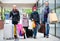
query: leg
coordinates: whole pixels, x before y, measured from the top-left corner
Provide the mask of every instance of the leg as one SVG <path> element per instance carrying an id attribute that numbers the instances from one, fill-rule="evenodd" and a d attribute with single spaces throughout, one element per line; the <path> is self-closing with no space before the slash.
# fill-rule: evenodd
<path id="1" fill-rule="evenodd" d="M 24 40 L 26 38 L 24 33 Z"/>
<path id="2" fill-rule="evenodd" d="M 46 23 L 44 21 L 44 37 L 46 37 L 46 24 L 45 26 Z"/>
<path id="3" fill-rule="evenodd" d="M 49 24 L 46 24 L 46 35 L 48 39 L 49 36 Z"/>
<path id="4" fill-rule="evenodd" d="M 36 28 L 34 28 L 34 38 L 36 38 L 38 27 L 38 23 L 36 23 Z"/>
<path id="5" fill-rule="evenodd" d="M 16 27 L 16 25 L 14 25 L 14 37 L 17 38 Z"/>
<path id="6" fill-rule="evenodd" d="M 26 33 L 26 37 L 29 37 L 27 35 L 28 35 L 27 31 L 28 33 L 28 27 L 26 27 Z"/>
<path id="7" fill-rule="evenodd" d="M 26 33 L 26 27 L 23 27 L 25 31 Z M 24 34 L 24 40 L 26 38 L 25 34 L 27 33 Z"/>

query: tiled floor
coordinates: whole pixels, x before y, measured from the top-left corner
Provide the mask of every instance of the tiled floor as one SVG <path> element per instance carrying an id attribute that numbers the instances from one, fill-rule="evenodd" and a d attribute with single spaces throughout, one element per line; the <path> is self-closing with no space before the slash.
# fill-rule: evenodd
<path id="1" fill-rule="evenodd" d="M 43 34 L 39 33 L 37 35 L 37 39 L 32 38 L 20 39 L 22 38 L 18 39 L 14 40 L 16 39 L 8 40 L 3 40 L 3 30 L 0 30 L 0 41 L 60 41 L 60 39 L 55 37 L 51 35 L 50 34 L 49 38 L 45 38 L 44 39 Z"/>
<path id="2" fill-rule="evenodd" d="M 55 37 L 56 36 L 49 35 L 49 38 L 45 38 L 44 39 L 43 34 L 39 33 L 37 35 L 37 39 L 31 38 L 21 39 L 19 36 L 19 39 L 14 40 L 16 39 L 8 40 L 3 40 L 3 34 L 4 36 L 3 30 L 0 30 L 0 41 L 60 41 L 60 39 Z M 30 25 L 31 25 L 31 24 L 30 23 Z"/>

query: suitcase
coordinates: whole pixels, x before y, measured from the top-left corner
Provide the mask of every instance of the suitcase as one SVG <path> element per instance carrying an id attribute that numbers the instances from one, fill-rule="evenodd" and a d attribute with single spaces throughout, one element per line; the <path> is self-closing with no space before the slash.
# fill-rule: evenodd
<path id="1" fill-rule="evenodd" d="M 22 24 L 18 23 L 20 24 L 15 25 L 17 26 L 17 29 L 19 36 L 24 36 L 25 32 L 24 28 L 23 28 Z"/>
<path id="2" fill-rule="evenodd" d="M 12 21 L 10 20 L 6 20 L 4 24 L 4 39 L 12 39 L 14 37 L 13 34 L 13 24 L 8 22 Z"/>
<path id="3" fill-rule="evenodd" d="M 26 34 L 27 38 L 32 37 L 33 37 L 33 30 L 32 29 L 28 29 L 26 33 L 28 34 Z"/>

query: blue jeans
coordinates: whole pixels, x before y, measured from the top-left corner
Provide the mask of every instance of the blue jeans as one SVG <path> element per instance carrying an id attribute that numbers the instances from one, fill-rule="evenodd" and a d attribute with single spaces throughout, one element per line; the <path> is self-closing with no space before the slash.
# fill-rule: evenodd
<path id="1" fill-rule="evenodd" d="M 36 28 L 33 29 L 33 33 L 34 37 L 36 37 L 39 26 L 38 22 L 37 24 L 36 22 Z"/>
<path id="2" fill-rule="evenodd" d="M 45 32 L 46 36 L 49 36 L 49 30 L 50 28 L 48 23 L 45 24 L 46 28 L 46 31 Z"/>

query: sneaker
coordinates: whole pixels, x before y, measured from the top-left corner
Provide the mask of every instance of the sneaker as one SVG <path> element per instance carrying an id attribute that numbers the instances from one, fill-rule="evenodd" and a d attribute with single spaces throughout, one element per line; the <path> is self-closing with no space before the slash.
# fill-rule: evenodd
<path id="1" fill-rule="evenodd" d="M 33 38 L 36 39 L 36 37 Z"/>
<path id="2" fill-rule="evenodd" d="M 25 39 L 26 39 L 25 35 L 24 38 Z"/>
<path id="3" fill-rule="evenodd" d="M 17 35 L 14 35 L 14 38 L 17 39 L 18 38 Z"/>
<path id="4" fill-rule="evenodd" d="M 46 38 L 49 38 L 49 36 L 46 36 Z"/>
<path id="5" fill-rule="evenodd" d="M 46 35 L 43 36 L 46 37 Z"/>

